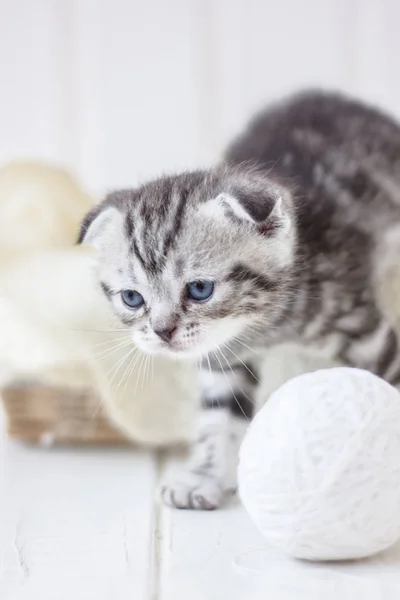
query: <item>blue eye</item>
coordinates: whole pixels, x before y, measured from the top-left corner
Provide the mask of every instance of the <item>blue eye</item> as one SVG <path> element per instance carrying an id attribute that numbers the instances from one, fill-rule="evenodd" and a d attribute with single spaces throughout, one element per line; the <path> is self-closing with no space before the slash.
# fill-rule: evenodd
<path id="1" fill-rule="evenodd" d="M 214 289 L 214 283 L 211 281 L 205 281 L 199 280 L 188 283 L 186 287 L 187 297 L 197 302 L 203 302 L 208 300 L 212 296 Z"/>
<path id="2" fill-rule="evenodd" d="M 123 302 L 128 308 L 135 309 L 139 308 L 144 304 L 144 300 L 140 293 L 133 290 L 123 290 L 121 293 L 121 297 Z"/>

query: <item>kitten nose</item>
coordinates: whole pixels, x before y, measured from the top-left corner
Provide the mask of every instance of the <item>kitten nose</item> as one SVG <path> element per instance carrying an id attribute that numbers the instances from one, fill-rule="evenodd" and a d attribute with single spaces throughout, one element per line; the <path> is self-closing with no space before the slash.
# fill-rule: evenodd
<path id="1" fill-rule="evenodd" d="M 154 329 L 154 331 L 160 338 L 166 342 L 168 342 L 171 340 L 172 336 L 176 330 L 177 329 L 176 325 L 165 328 L 159 329 Z"/>

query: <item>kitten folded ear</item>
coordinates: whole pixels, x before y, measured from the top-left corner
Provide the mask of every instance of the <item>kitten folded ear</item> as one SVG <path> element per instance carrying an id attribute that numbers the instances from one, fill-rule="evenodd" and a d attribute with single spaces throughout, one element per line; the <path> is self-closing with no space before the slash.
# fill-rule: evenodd
<path id="1" fill-rule="evenodd" d="M 251 224 L 262 234 L 268 235 L 279 232 L 287 234 L 291 225 L 290 209 L 291 201 L 289 192 L 278 186 L 261 184 L 258 181 L 256 186 L 253 182 L 227 186 L 227 191 L 219 194 L 214 198 L 206 202 L 205 210 L 210 216 L 230 218 L 237 221 Z"/>
<path id="2" fill-rule="evenodd" d="M 82 222 L 77 242 L 78 244 L 83 243 L 99 247 L 103 238 L 106 229 L 120 214 L 117 208 L 104 202 L 94 207 L 85 217 Z"/>

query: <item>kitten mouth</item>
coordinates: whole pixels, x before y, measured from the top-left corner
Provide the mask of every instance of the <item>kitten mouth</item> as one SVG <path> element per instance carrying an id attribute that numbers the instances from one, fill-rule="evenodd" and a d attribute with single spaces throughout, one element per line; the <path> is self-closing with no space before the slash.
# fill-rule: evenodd
<path id="1" fill-rule="evenodd" d="M 166 342 L 158 341 L 152 343 L 147 342 L 144 344 L 140 344 L 140 346 L 144 352 L 150 354 L 155 355 L 159 354 L 172 356 L 176 358 L 180 356 L 184 356 L 189 354 L 193 356 L 194 355 L 198 354 L 198 350 L 196 353 L 196 345 L 189 346 L 185 346 L 177 344 L 173 342 Z"/>
<path id="2" fill-rule="evenodd" d="M 140 336 L 135 336 L 133 341 L 145 354 L 156 355 L 169 356 L 176 359 L 188 357 L 197 358 L 204 355 L 202 344 L 200 340 L 195 340 L 192 338 L 189 340 L 177 340 L 173 339 L 169 341 L 160 339 L 147 339 Z"/>
<path id="3" fill-rule="evenodd" d="M 184 353 L 190 351 L 195 351 L 195 346 L 189 346 L 185 347 L 177 345 L 169 344 L 167 344 L 163 347 L 167 350 L 173 353 L 173 354 L 177 354 Z"/>
<path id="4" fill-rule="evenodd" d="M 165 355 L 168 355 L 174 358 L 183 358 L 187 357 L 191 358 L 200 356 L 201 354 L 200 350 L 197 344 L 184 346 L 184 345 L 175 344 L 173 343 L 166 343 L 159 347 L 159 352 Z"/>

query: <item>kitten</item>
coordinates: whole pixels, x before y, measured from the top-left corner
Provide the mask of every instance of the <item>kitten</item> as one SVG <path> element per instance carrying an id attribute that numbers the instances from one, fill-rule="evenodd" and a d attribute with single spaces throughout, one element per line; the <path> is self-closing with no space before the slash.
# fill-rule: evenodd
<path id="1" fill-rule="evenodd" d="M 113 192 L 84 219 L 79 241 L 94 244 L 100 252 L 99 281 L 122 323 L 131 328 L 133 342 L 145 352 L 204 359 L 200 374 L 203 396 L 202 423 L 187 470 L 162 488 L 163 501 L 178 508 L 213 509 L 221 503 L 225 491 L 236 484 L 230 478 L 229 458 L 233 456 L 239 417 L 251 417 L 258 376 L 259 350 L 281 342 L 304 343 L 322 354 L 345 363 L 370 370 L 395 385 L 400 385 L 400 357 L 398 336 L 376 302 L 376 270 L 391 250 L 386 242 L 393 228 L 400 225 L 400 128 L 395 122 L 373 109 L 339 95 L 310 92 L 292 97 L 260 114 L 227 151 L 222 165 L 208 171 L 189 172 L 152 181 L 136 189 Z"/>

